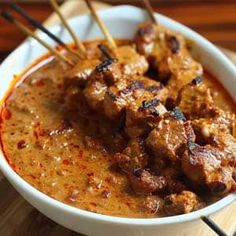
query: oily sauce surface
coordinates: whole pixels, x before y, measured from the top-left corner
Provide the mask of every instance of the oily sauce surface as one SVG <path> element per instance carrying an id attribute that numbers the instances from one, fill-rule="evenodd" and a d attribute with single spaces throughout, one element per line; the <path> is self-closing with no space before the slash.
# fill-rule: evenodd
<path id="1" fill-rule="evenodd" d="M 149 217 L 158 216 L 142 211 L 141 204 L 145 198 L 134 194 L 130 187 L 126 176 L 120 172 L 115 166 L 112 159 L 114 153 L 123 149 L 126 144 L 127 140 L 121 140 L 116 145 L 112 142 L 114 131 L 117 125 L 112 123 L 105 118 L 91 111 L 78 91 L 71 91 L 66 94 L 63 88 L 63 72 L 66 68 L 58 61 L 53 59 L 27 76 L 21 84 L 14 88 L 5 102 L 2 112 L 1 136 L 4 153 L 13 169 L 24 179 L 39 190 L 55 199 L 79 208 L 108 215 L 132 217 Z M 225 110 L 234 111 L 235 107 L 233 101 L 219 83 L 208 74 L 205 74 L 205 83 L 211 87 L 217 105 Z"/>

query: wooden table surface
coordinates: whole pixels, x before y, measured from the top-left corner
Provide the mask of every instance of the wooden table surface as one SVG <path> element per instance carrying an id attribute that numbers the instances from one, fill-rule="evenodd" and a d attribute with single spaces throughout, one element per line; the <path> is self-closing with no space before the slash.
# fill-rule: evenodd
<path id="1" fill-rule="evenodd" d="M 185 1 L 181 0 L 153 0 L 152 3 L 156 11 L 171 17 L 189 26 L 193 29 L 199 32 L 216 44 L 223 47 L 236 51 L 236 0 L 232 1 L 197 1 L 189 0 Z M 63 227 L 58 225 L 40 213 L 25 201 L 3 177 L 0 172 L 0 236 L 42 236 L 46 235 L 55 236 L 72 236 L 77 234 L 68 230 Z M 20 43 L 24 40 L 25 36 L 20 33 L 17 29 L 0 18 L 0 61 Z M 19 4 L 36 18 L 43 22 L 52 12 L 50 6 L 47 1 L 36 2 L 32 3 L 28 2 Z M 225 229 L 231 228 L 230 236 L 232 233 L 232 222 L 235 223 L 234 213 L 231 209 L 236 209 L 234 204 L 234 207 L 226 208 L 218 218 L 213 218 Z M 206 228 L 195 233 L 194 235 L 203 235 L 212 236 L 215 234 Z M 118 4 L 123 3 L 130 3 L 138 5 L 138 0 L 127 1 L 113 0 L 108 1 L 108 3 Z M 2 2 L 5 0 L 0 0 L 0 9 L 9 9 L 9 4 Z"/>

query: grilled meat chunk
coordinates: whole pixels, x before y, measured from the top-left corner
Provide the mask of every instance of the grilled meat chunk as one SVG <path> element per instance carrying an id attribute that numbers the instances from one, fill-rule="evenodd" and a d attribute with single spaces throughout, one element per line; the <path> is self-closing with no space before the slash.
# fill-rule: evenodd
<path id="1" fill-rule="evenodd" d="M 114 85 L 109 87 L 107 91 L 106 95 L 104 99 L 104 109 L 105 113 L 110 119 L 114 119 L 118 118 L 125 109 L 133 103 L 136 103 L 136 100 L 140 97 L 152 97 L 156 96 L 156 98 L 163 100 L 165 99 L 166 93 L 167 90 L 158 82 L 152 80 L 145 77 L 136 77 L 128 79 L 121 79 L 114 84 Z"/>
<path id="2" fill-rule="evenodd" d="M 111 86 L 112 85 L 123 77 L 121 70 L 120 65 L 116 59 L 106 59 L 99 64 L 98 64 L 91 75 L 91 79 L 89 80 L 96 81 L 100 81 L 104 82 L 107 86 Z"/>
<path id="3" fill-rule="evenodd" d="M 195 119 L 208 116 L 213 116 L 216 111 L 215 112 L 215 107 L 213 99 L 211 95 L 210 89 L 202 82 L 197 84 L 194 83 L 197 79 L 196 77 L 192 82 L 182 87 L 182 88 L 179 92 L 177 99 L 177 104 L 178 106 L 183 112 L 188 119 Z"/>
<path id="4" fill-rule="evenodd" d="M 144 169 L 137 169 L 132 173 L 130 173 L 129 177 L 131 185 L 136 194 L 140 194 L 149 195 L 154 192 L 162 191 L 167 185 L 166 179 L 162 176 L 157 176 L 153 175 L 148 171 Z"/>
<path id="5" fill-rule="evenodd" d="M 132 139 L 122 153 L 116 153 L 114 156 L 115 161 L 116 161 L 121 169 L 126 172 L 130 180 L 131 185 L 134 191 L 138 194 L 143 194 L 147 195 L 153 192 L 160 191 L 166 187 L 166 179 L 162 176 L 156 176 L 152 175 L 149 171 L 144 169 L 147 166 L 149 157 L 148 156 L 145 149 L 143 140 L 139 138 L 135 138 L 137 139 Z"/>
<path id="6" fill-rule="evenodd" d="M 171 58 L 167 58 L 167 62 L 168 68 L 170 68 L 171 75 L 169 80 L 167 84 L 167 88 L 174 92 L 170 96 L 175 99 L 177 97 L 178 93 L 178 92 L 182 87 L 190 82 L 195 78 L 202 75 L 203 73 L 203 69 L 201 65 L 188 55 L 187 50 L 186 51 L 186 55 L 175 55 Z"/>
<path id="7" fill-rule="evenodd" d="M 139 52 L 144 55 L 145 55 L 146 58 L 150 59 L 150 58 L 153 53 L 155 44 L 155 40 L 157 40 L 158 36 L 160 37 L 159 38 L 163 37 L 163 34 L 161 33 L 159 34 L 159 27 L 155 24 L 151 22 L 147 21 L 140 24 L 136 33 L 134 40 L 135 43 L 138 51 Z"/>
<path id="8" fill-rule="evenodd" d="M 182 151 L 186 144 L 188 140 L 195 141 L 195 135 L 189 121 L 178 120 L 171 116 L 162 119 L 159 123 L 157 127 L 150 132 L 146 141 L 146 144 L 157 157 L 163 157 L 167 158 L 171 161 L 176 161 L 179 159 L 179 155 Z"/>
<path id="9" fill-rule="evenodd" d="M 138 99 L 136 99 L 136 101 L 131 103 L 126 109 L 126 126 L 125 130 L 129 137 L 137 137 L 143 135 L 149 131 L 150 131 L 150 127 L 149 122 L 158 122 L 167 111 L 165 107 L 163 106 L 158 98 L 159 97 L 153 97 L 153 95 L 149 95 L 145 94 L 143 96 Z"/>
<path id="10" fill-rule="evenodd" d="M 162 208 L 163 204 L 163 199 L 155 195 L 150 195 L 152 196 L 147 196 L 143 203 L 142 203 L 141 207 L 141 211 L 153 214 L 156 214 L 160 212 Z"/>
<path id="11" fill-rule="evenodd" d="M 144 56 L 138 54 L 132 46 L 128 45 L 124 45 L 112 50 L 111 55 L 114 57 L 110 58 L 103 58 L 97 55 L 90 55 L 88 59 L 79 60 L 77 64 L 71 69 L 66 72 L 65 77 L 65 84 L 67 88 L 70 85 L 77 85 L 83 87 L 85 86 L 88 79 L 91 75 L 95 68 L 95 73 L 93 77 L 95 76 L 98 80 L 105 76 L 105 80 L 108 85 L 113 83 L 122 77 L 126 76 L 143 75 L 147 71 L 149 66 L 147 61 Z M 95 56 L 98 58 L 100 59 L 95 59 Z"/>
<path id="12" fill-rule="evenodd" d="M 192 144 L 189 148 L 189 150 L 186 150 L 182 157 L 182 167 L 183 171 L 187 177 L 191 180 L 193 184 L 200 187 L 204 186 L 208 188 L 214 195 L 220 195 L 230 192 L 234 184 L 233 176 L 233 172 L 235 167 L 235 158 L 232 158 L 232 155 L 217 148 L 210 145 L 200 146 L 196 144 Z"/>
<path id="13" fill-rule="evenodd" d="M 235 114 L 233 114 L 229 112 L 223 112 L 225 111 L 218 109 L 220 108 L 216 108 L 215 111 L 217 110 L 218 114 L 217 113 L 213 114 L 213 116 L 208 118 L 204 118 L 196 119 L 192 121 L 193 128 L 196 133 L 197 137 L 199 143 L 207 143 L 207 139 L 220 133 L 223 134 L 232 134 L 233 136 L 233 127 L 235 119 Z M 210 114 L 206 114 L 207 117 Z"/>
<path id="14" fill-rule="evenodd" d="M 145 22 L 140 25 L 134 40 L 137 46 L 138 51 L 142 54 L 146 56 L 149 61 L 154 69 L 158 72 L 159 79 L 163 81 L 170 79 L 167 86 L 173 90 L 173 97 L 175 97 L 179 89 L 184 85 L 188 83 L 197 76 L 201 76 L 203 71 L 201 65 L 194 60 L 191 56 L 187 48 L 185 40 L 180 34 L 167 30 L 156 24 L 151 22 Z"/>
<path id="15" fill-rule="evenodd" d="M 178 193 L 182 192 L 182 191 L 187 189 L 187 187 L 183 181 L 184 177 L 182 171 L 177 166 L 173 165 L 168 167 L 167 167 L 160 170 L 159 173 L 161 173 L 165 178 L 167 183 L 167 187 L 166 192 L 169 194 Z"/>
<path id="16" fill-rule="evenodd" d="M 129 45 L 124 45 L 126 46 L 120 46 L 113 50 L 114 51 L 113 53 L 115 57 L 118 61 L 120 63 L 122 74 L 126 76 L 142 75 L 146 72 L 147 72 L 149 65 L 146 59 L 143 55 L 138 54 L 135 49 L 135 48 Z"/>
<path id="17" fill-rule="evenodd" d="M 87 101 L 91 108 L 95 110 L 100 112 L 102 111 L 103 113 L 103 104 L 106 93 L 109 86 L 110 86 L 120 79 L 121 79 L 120 67 L 116 60 L 111 59 L 107 59 L 101 63 L 96 67 L 91 75 L 89 80 L 86 84 L 85 88 L 83 91 L 85 97 Z"/>
<path id="18" fill-rule="evenodd" d="M 104 99 L 107 89 L 107 87 L 105 83 L 98 81 L 89 81 L 83 91 L 84 97 L 85 95 L 86 100 L 90 107 L 96 111 L 97 111 L 101 112 L 103 109 L 103 103 Z"/>
<path id="19" fill-rule="evenodd" d="M 147 165 L 149 157 L 145 149 L 144 140 L 140 138 L 136 138 L 130 140 L 127 146 L 123 151 L 122 153 L 116 153 L 114 156 L 114 158 L 117 163 L 122 170 L 127 173 L 131 172 L 135 169 L 141 168 L 145 168 Z"/>
<path id="20" fill-rule="evenodd" d="M 108 67 L 108 69 L 103 72 L 94 72 L 91 76 L 91 78 L 88 82 L 84 90 L 84 94 L 89 104 L 93 109 L 101 111 L 101 107 L 106 116 L 111 119 L 115 119 L 119 118 L 122 113 L 130 104 L 135 103 L 138 98 L 142 96 L 151 98 L 154 97 L 163 101 L 166 97 L 167 91 L 162 84 L 156 81 L 149 79 L 145 77 L 123 78 L 121 77 L 117 78 L 113 77 L 114 73 L 111 75 L 109 71 L 113 68 L 117 69 L 117 63 Z"/>
<path id="21" fill-rule="evenodd" d="M 207 142 L 213 146 L 218 148 L 225 153 L 225 154 L 221 160 L 221 164 L 224 166 L 230 165 L 231 166 L 235 168 L 236 168 L 236 140 L 232 135 L 224 133 L 218 133 L 220 134 L 213 135 L 208 138 Z"/>
<path id="22" fill-rule="evenodd" d="M 135 101 L 135 99 L 143 93 L 142 84 L 138 77 L 136 80 L 130 79 L 125 79 L 117 81 L 114 85 L 109 87 L 107 91 L 106 95 L 104 99 L 104 109 L 105 113 L 110 119 L 114 119 L 118 118 L 121 114 L 121 113 L 130 103 Z"/>
<path id="23" fill-rule="evenodd" d="M 101 61 L 97 59 L 85 59 L 83 60 L 79 60 L 79 62 L 71 69 L 70 69 L 66 72 L 64 82 L 65 80 L 65 86 L 68 87 L 72 85 L 72 86 L 76 86 L 83 87 L 85 86 L 88 79 L 92 73 L 95 67 L 101 63 Z"/>
<path id="24" fill-rule="evenodd" d="M 104 111 L 107 117 L 108 117 L 111 119 L 115 119 L 119 118 L 126 107 L 129 104 L 130 100 L 133 100 L 133 98 L 128 96 L 122 96 L 124 95 L 120 93 L 119 89 L 116 85 L 109 87 L 105 95 L 103 103 Z"/>
<path id="25" fill-rule="evenodd" d="M 172 194 L 164 198 L 163 212 L 167 215 L 171 216 L 172 215 L 176 215 L 188 213 L 192 212 L 192 211 L 200 209 L 203 205 L 200 200 L 195 193 L 194 193 L 190 191 L 183 191 L 180 193 L 176 194 Z"/>

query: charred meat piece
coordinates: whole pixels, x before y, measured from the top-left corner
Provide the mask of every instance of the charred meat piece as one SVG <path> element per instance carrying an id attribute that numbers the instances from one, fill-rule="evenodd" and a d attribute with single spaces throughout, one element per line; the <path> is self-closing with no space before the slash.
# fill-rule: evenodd
<path id="1" fill-rule="evenodd" d="M 224 112 L 224 111 L 217 108 L 213 109 L 215 110 L 214 114 L 212 114 L 212 117 L 196 119 L 192 121 L 193 128 L 196 133 L 198 141 L 201 144 L 207 143 L 209 142 L 207 140 L 211 137 L 216 135 L 220 133 L 223 134 L 229 134 L 233 135 L 233 127 L 235 119 L 235 114 L 233 114 L 229 112 Z M 208 116 L 211 114 L 207 114 L 204 116 Z"/>
<path id="2" fill-rule="evenodd" d="M 119 79 L 121 80 L 117 81 L 114 85 L 109 87 L 104 98 L 104 104 L 103 102 L 105 114 L 108 118 L 113 119 L 119 118 L 122 112 L 130 103 L 134 101 L 138 93 L 143 93 L 142 84 L 138 81 L 140 80 Z"/>
<path id="3" fill-rule="evenodd" d="M 145 57 L 142 55 L 138 54 L 134 48 L 135 47 L 133 47 L 129 45 L 124 45 L 126 46 L 121 46 L 114 49 L 114 52 L 113 52 L 119 63 L 121 67 L 122 74 L 126 76 L 142 75 L 146 72 L 147 72 L 149 66 L 147 61 Z"/>
<path id="4" fill-rule="evenodd" d="M 145 77 L 135 77 L 133 78 L 121 79 L 114 84 L 114 85 L 109 87 L 106 94 L 104 101 L 104 109 L 105 113 L 110 119 L 114 119 L 119 118 L 121 114 L 130 104 L 135 103 L 137 98 L 144 96 L 154 97 L 154 95 L 159 99 L 164 100 L 166 96 L 166 90 L 159 82 L 149 79 Z"/>
<path id="5" fill-rule="evenodd" d="M 157 40 L 159 43 L 156 42 L 153 53 L 155 53 L 153 54 L 151 59 L 153 60 L 152 64 L 154 68 L 158 73 L 159 78 L 163 81 L 167 81 L 169 79 L 173 76 L 175 77 L 177 75 L 176 72 L 181 70 L 185 68 L 180 64 L 181 62 L 182 61 L 178 59 L 180 58 L 185 59 L 183 58 L 189 56 L 185 51 L 185 41 L 183 37 L 175 33 L 171 32 L 163 31 L 162 29 L 162 32 L 163 36 Z M 187 63 L 184 67 L 186 68 Z"/>
<path id="6" fill-rule="evenodd" d="M 208 116 L 212 116 L 218 111 L 215 111 L 215 108 L 213 99 L 211 95 L 210 89 L 202 82 L 195 85 L 196 77 L 192 82 L 184 86 L 179 92 L 177 99 L 177 103 L 178 107 L 182 110 L 188 119 L 195 119 L 204 117 Z"/>
<path id="7" fill-rule="evenodd" d="M 179 107 L 174 107 L 172 111 L 170 112 L 170 116 L 177 120 L 182 121 L 186 121 L 186 119 L 183 113 Z"/>
<path id="8" fill-rule="evenodd" d="M 121 68 L 120 65 L 116 59 L 106 59 L 96 66 L 96 67 L 91 75 L 91 80 L 94 81 L 100 81 L 104 82 L 107 86 L 111 86 L 112 85 L 116 82 L 122 78 Z"/>
<path id="9" fill-rule="evenodd" d="M 148 136 L 146 140 L 146 144 L 157 157 L 163 157 L 167 158 L 171 161 L 176 161 L 179 159 L 179 155 L 182 150 L 181 150 L 186 144 L 188 140 L 195 141 L 195 135 L 189 121 L 186 122 L 182 120 L 178 120 L 169 115 L 169 117 L 163 118 L 159 123 L 156 128 L 151 131 Z"/>
<path id="10" fill-rule="evenodd" d="M 187 187 L 183 181 L 184 177 L 182 171 L 178 168 L 180 167 L 175 166 L 172 166 L 164 168 L 159 172 L 166 178 L 167 186 L 166 192 L 169 194 L 178 193 L 182 192 L 182 191 L 187 189 Z"/>
<path id="11" fill-rule="evenodd" d="M 136 194 L 140 194 L 149 195 L 154 192 L 158 192 L 163 190 L 166 186 L 167 185 L 166 180 L 163 176 L 157 176 L 153 175 L 148 171 L 144 169 L 137 169 L 132 173 L 130 173 L 129 177 L 131 185 Z"/>
<path id="12" fill-rule="evenodd" d="M 141 207 L 141 211 L 144 212 L 150 213 L 153 214 L 157 214 L 161 211 L 163 204 L 163 199 L 155 195 L 151 195 L 153 196 L 147 196 L 143 203 L 142 203 Z"/>
<path id="13" fill-rule="evenodd" d="M 173 90 L 172 97 L 176 98 L 178 94 L 178 91 L 185 85 L 189 83 L 194 79 L 197 77 L 201 76 L 203 74 L 203 70 L 202 66 L 191 57 L 187 49 L 185 49 L 180 52 L 182 53 L 175 54 L 171 57 L 168 57 L 159 64 L 159 68 L 167 73 L 167 67 L 169 70 L 170 78 L 167 84 L 167 88 L 171 89 L 172 92 Z"/>
<path id="14" fill-rule="evenodd" d="M 153 97 L 152 95 L 148 94 L 149 95 L 145 94 L 144 95 L 130 104 L 126 109 L 126 126 L 125 130 L 127 134 L 131 137 L 137 137 L 143 135 L 149 131 L 150 131 L 149 121 L 150 122 L 156 122 L 160 121 L 162 117 L 167 111 L 158 98 L 159 97 Z"/>
<path id="15" fill-rule="evenodd" d="M 179 52 L 180 48 L 180 43 L 176 36 L 172 35 L 167 35 L 166 38 L 167 45 L 169 49 L 170 49 L 173 54 L 177 54 Z"/>
<path id="16" fill-rule="evenodd" d="M 91 108 L 97 111 L 103 111 L 103 103 L 105 95 L 109 86 L 113 85 L 116 81 L 120 80 L 122 76 L 121 73 L 120 66 L 115 59 L 107 59 L 102 62 L 95 68 L 88 81 L 83 92 L 86 99 Z"/>
<path id="17" fill-rule="evenodd" d="M 146 167 L 149 158 L 146 152 L 143 141 L 142 139 L 138 138 L 139 139 L 134 139 L 130 141 L 126 149 L 121 153 L 116 153 L 114 156 L 115 161 L 116 161 L 121 169 L 126 172 L 130 180 L 131 185 L 134 191 L 138 194 L 143 194 L 148 195 L 153 192 L 160 191 L 166 187 L 166 179 L 162 176 L 156 176 L 152 175 L 149 171 L 144 169 Z"/>
<path id="18" fill-rule="evenodd" d="M 87 102 L 91 108 L 99 112 L 103 111 L 103 103 L 104 99 L 107 89 L 107 87 L 105 83 L 98 81 L 89 81 L 86 86 L 86 87 L 83 91 L 83 93 L 85 97 Z"/>
<path id="19" fill-rule="evenodd" d="M 104 108 L 104 111 L 107 117 L 111 119 L 116 119 L 120 117 L 125 108 L 129 103 L 130 97 L 125 97 L 121 95 L 120 95 L 119 91 L 116 86 L 113 86 L 109 88 L 105 95 L 103 104 Z M 131 98 L 132 100 L 132 97 Z"/>
<path id="20" fill-rule="evenodd" d="M 135 138 L 137 139 L 131 139 L 128 144 L 126 148 L 124 149 L 122 153 L 116 153 L 114 156 L 114 158 L 117 163 L 122 170 L 127 173 L 131 172 L 135 169 L 142 168 L 146 167 L 146 166 L 148 162 L 148 154 L 146 153 L 144 141 L 140 138 Z"/>
<path id="21" fill-rule="evenodd" d="M 103 46 L 102 50 L 104 55 L 106 59 L 107 60 L 111 60 L 111 58 L 116 58 L 117 61 L 119 65 L 122 76 L 140 76 L 147 72 L 149 65 L 146 59 L 143 55 L 141 55 L 136 51 L 134 46 L 130 45 L 126 45 L 120 46 L 116 48 L 112 48 L 104 47 L 104 45 L 99 45 L 99 46 L 101 50 L 101 46 Z"/>
<path id="22" fill-rule="evenodd" d="M 203 146 L 203 147 L 196 144 L 190 146 L 189 150 L 185 151 L 182 158 L 182 167 L 183 171 L 187 177 L 191 180 L 193 184 L 200 187 L 205 186 L 211 191 L 213 195 L 221 195 L 227 193 L 231 190 L 234 181 L 232 177 L 233 166 L 230 165 L 232 158 L 229 154 L 219 149 L 209 145 Z M 229 160 L 228 164 L 226 160 Z"/>
<path id="23" fill-rule="evenodd" d="M 164 198 L 163 212 L 167 215 L 171 216 L 172 215 L 176 215 L 188 213 L 197 210 L 204 206 L 203 205 L 200 200 L 195 193 L 194 193 L 190 191 L 183 191 L 180 193 L 176 194 L 172 194 Z"/>
<path id="24" fill-rule="evenodd" d="M 154 23 L 150 22 L 145 22 L 140 25 L 134 39 L 138 50 L 141 54 L 145 55 L 149 62 L 152 66 L 158 73 L 159 79 L 162 81 L 167 81 L 170 77 L 170 81 L 168 82 L 168 86 L 173 89 L 173 98 L 179 89 L 185 84 L 186 84 L 196 77 L 202 74 L 202 69 L 201 65 L 194 60 L 189 53 L 189 51 L 187 48 L 185 40 L 180 34 L 169 31 Z"/>
<path id="25" fill-rule="evenodd" d="M 74 67 L 66 72 L 64 82 L 65 80 L 65 86 L 68 87 L 72 85 L 73 86 L 75 86 L 84 87 L 88 79 L 92 73 L 95 67 L 101 63 L 101 61 L 97 59 L 83 59 L 85 60 L 80 60 Z"/>
<path id="26" fill-rule="evenodd" d="M 213 134 L 208 138 L 207 143 L 211 144 L 213 146 L 219 148 L 222 152 L 223 150 L 225 154 L 221 160 L 221 164 L 224 166 L 231 165 L 229 166 L 236 167 L 236 140 L 232 135 L 225 133 L 219 133 L 214 135 Z"/>
<path id="27" fill-rule="evenodd" d="M 159 69 L 157 65 L 165 56 L 168 52 L 169 51 L 171 52 L 168 47 L 166 41 L 166 31 L 160 26 L 152 22 L 145 22 L 139 25 L 136 35 L 134 39 L 138 52 L 142 54 L 146 57 L 153 68 L 154 69 L 161 74 Z"/>
<path id="28" fill-rule="evenodd" d="M 140 24 L 136 33 L 134 40 L 135 43 L 138 51 L 139 52 L 144 55 L 145 55 L 147 59 L 152 54 L 154 47 L 154 42 L 157 38 L 158 37 L 159 29 L 157 25 L 151 22 L 147 21 Z"/>

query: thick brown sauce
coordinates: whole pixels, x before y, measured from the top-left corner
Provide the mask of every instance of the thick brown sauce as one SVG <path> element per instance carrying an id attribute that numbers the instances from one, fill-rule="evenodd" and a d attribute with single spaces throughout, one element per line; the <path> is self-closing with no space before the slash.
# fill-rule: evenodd
<path id="1" fill-rule="evenodd" d="M 112 156 L 116 151 L 120 151 L 123 147 L 122 143 L 115 145 L 111 142 L 113 133 L 116 126 L 103 117 L 96 115 L 89 109 L 81 96 L 76 91 L 66 94 L 63 88 L 63 72 L 65 68 L 61 63 L 54 59 L 27 76 L 22 75 L 18 80 L 23 80 L 18 86 L 11 90 L 2 107 L 1 116 L 1 143 L 5 156 L 14 170 L 24 179 L 40 191 L 58 200 L 73 206 L 91 211 L 109 215 L 132 217 L 158 217 L 156 215 L 143 212 L 141 207 L 144 197 L 133 194 L 126 176 L 120 173 L 113 165 Z M 212 90 L 217 105 L 225 110 L 235 111 L 235 104 L 223 88 L 209 73 L 205 73 L 205 82 Z M 97 143 L 96 147 L 89 147 L 91 137 Z"/>

